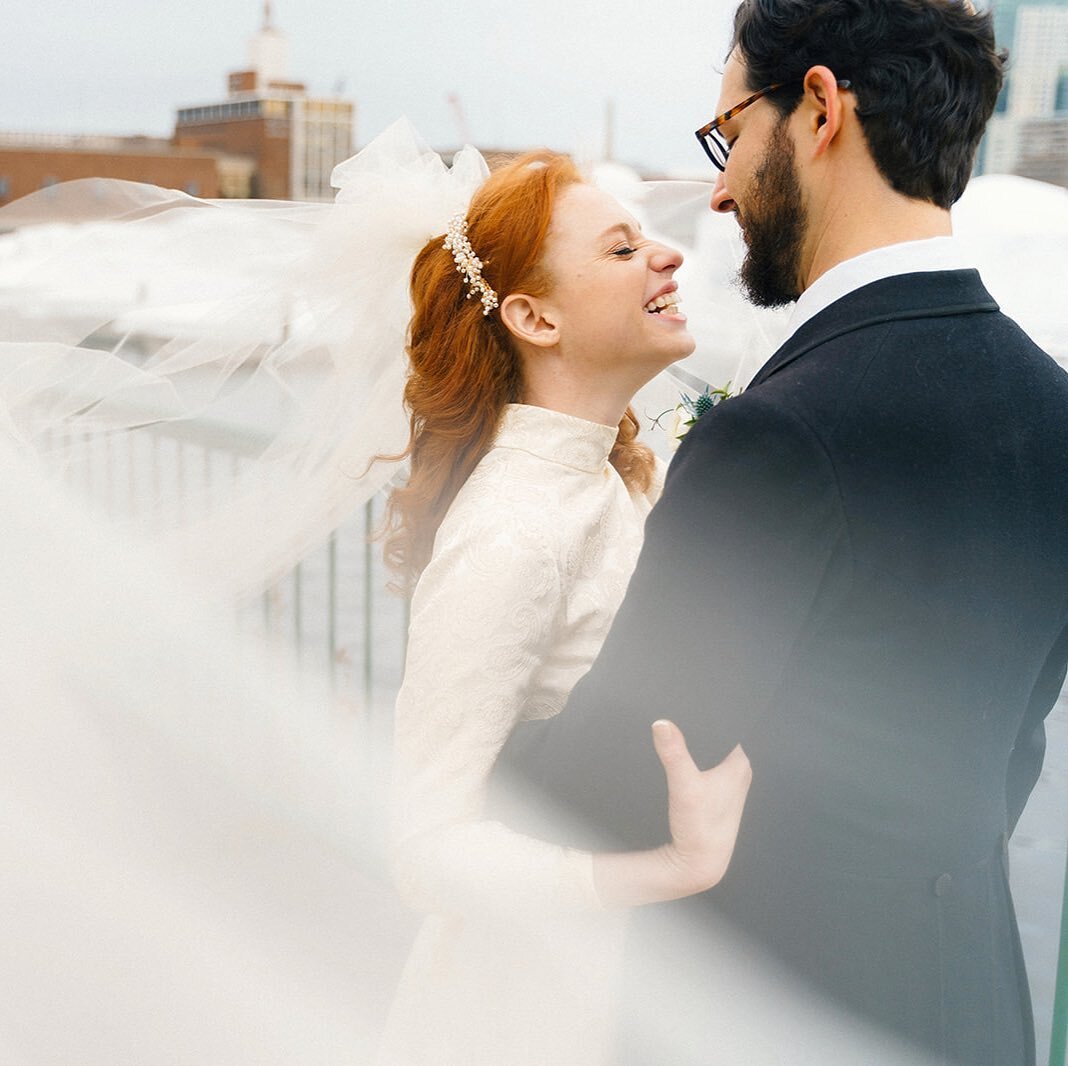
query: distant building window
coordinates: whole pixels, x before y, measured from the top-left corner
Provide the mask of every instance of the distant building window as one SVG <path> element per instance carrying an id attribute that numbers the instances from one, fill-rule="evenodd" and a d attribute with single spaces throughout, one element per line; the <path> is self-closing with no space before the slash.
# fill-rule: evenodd
<path id="1" fill-rule="evenodd" d="M 183 125 L 204 122 L 215 122 L 260 116 L 262 109 L 262 100 L 244 100 L 232 102 L 178 110 L 178 122 Z"/>
<path id="2" fill-rule="evenodd" d="M 11 186 L 11 181 L 9 177 L 0 174 L 0 200 L 5 200 L 10 196 Z"/>
<path id="3" fill-rule="evenodd" d="M 1055 107 L 1055 112 L 1068 112 L 1068 74 L 1063 74 L 1058 81 L 1056 96 Z"/>

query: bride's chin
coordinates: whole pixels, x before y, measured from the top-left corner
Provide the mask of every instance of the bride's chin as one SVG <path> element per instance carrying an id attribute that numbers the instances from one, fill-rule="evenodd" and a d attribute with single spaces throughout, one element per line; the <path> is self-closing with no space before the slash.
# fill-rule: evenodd
<path id="1" fill-rule="evenodd" d="M 688 320 L 684 313 L 680 312 L 672 315 L 662 314 L 654 316 L 657 320 L 656 328 L 664 341 L 678 347 L 682 353 L 675 358 L 682 358 L 692 353 L 696 346 L 696 342 L 688 328 Z"/>
<path id="2" fill-rule="evenodd" d="M 693 353 L 696 348 L 696 341 L 693 335 L 686 329 L 684 328 L 679 330 L 674 339 L 677 343 L 678 350 L 682 353 L 676 358 L 683 358 Z"/>
<path id="3" fill-rule="evenodd" d="M 691 338 L 687 338 L 688 343 L 679 344 L 663 351 L 659 360 L 659 370 L 661 371 L 682 361 L 692 355 L 696 348 L 696 344 Z"/>

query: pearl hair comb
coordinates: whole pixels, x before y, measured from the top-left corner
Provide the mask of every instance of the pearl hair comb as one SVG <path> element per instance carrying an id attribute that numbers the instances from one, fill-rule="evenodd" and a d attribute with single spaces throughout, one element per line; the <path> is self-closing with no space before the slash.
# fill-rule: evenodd
<path id="1" fill-rule="evenodd" d="M 467 235 L 468 222 L 464 213 L 458 213 L 451 218 L 448 225 L 443 247 L 452 253 L 457 271 L 464 274 L 469 290 L 467 299 L 478 292 L 483 308 L 483 315 L 488 316 L 492 310 L 498 307 L 498 298 L 496 293 L 484 279 L 481 272 L 483 264 L 475 254 Z"/>

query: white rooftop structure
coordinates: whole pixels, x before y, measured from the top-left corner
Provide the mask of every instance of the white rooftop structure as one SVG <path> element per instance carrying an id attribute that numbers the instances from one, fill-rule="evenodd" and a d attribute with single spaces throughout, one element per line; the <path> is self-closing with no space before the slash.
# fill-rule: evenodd
<path id="1" fill-rule="evenodd" d="M 289 45 L 285 34 L 273 25 L 271 0 L 264 0 L 264 18 L 263 25 L 251 39 L 249 43 L 249 67 L 256 72 L 258 85 L 263 88 L 272 82 L 283 82 L 288 79 L 289 57 Z"/>

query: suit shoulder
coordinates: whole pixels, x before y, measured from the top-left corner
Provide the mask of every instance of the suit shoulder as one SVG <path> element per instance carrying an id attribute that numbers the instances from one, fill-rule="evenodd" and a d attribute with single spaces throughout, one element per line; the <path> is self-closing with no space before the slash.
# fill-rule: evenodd
<path id="1" fill-rule="evenodd" d="M 837 497 L 837 479 L 833 458 L 822 433 L 799 410 L 776 391 L 762 386 L 723 402 L 701 417 L 684 439 L 669 469 L 664 495 L 690 494 L 709 501 L 749 494 L 774 494 L 788 486 L 791 494 L 807 486 L 821 495 L 828 490 Z"/>
<path id="2" fill-rule="evenodd" d="M 783 445 L 791 441 L 804 447 L 822 449 L 821 434 L 811 418 L 807 417 L 802 403 L 782 390 L 764 385 L 744 392 L 721 403 L 707 412 L 698 420 L 680 446 L 680 456 L 687 449 L 729 450 L 733 448 Z"/>

